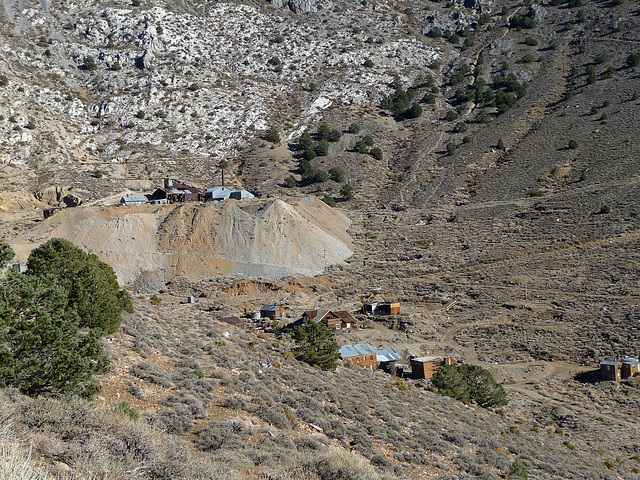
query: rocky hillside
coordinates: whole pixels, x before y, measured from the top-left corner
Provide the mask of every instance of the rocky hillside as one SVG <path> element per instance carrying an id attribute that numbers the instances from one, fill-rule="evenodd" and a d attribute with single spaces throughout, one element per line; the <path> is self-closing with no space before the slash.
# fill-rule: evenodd
<path id="1" fill-rule="evenodd" d="M 637 479 L 638 381 L 602 382 L 597 369 L 602 359 L 640 355 L 639 163 L 640 13 L 632 0 L 346 1 L 203 2 L 199 1 L 65 2 L 2 1 L 0 9 L 0 182 L 0 234 L 25 257 L 30 247 L 54 235 L 69 238 L 113 264 L 136 295 L 136 311 L 109 342 L 114 368 L 94 406 L 75 404 L 80 415 L 67 423 L 66 404 L 30 399 L 5 391 L 0 400 L 12 419 L 0 438 L 20 455 L 18 438 L 29 438 L 44 471 L 96 477 L 95 464 L 121 478 L 189 478 L 510 478 L 522 461 L 532 478 Z M 290 337 L 273 333 L 248 333 L 214 322 L 218 316 L 243 315 L 267 303 L 284 303 L 291 321 L 308 308 L 340 308 L 357 314 L 368 291 L 401 303 L 401 316 L 361 318 L 369 327 L 338 337 L 340 345 L 367 341 L 380 348 L 395 347 L 406 363 L 410 355 L 446 355 L 488 368 L 506 387 L 510 405 L 491 411 L 441 398 L 421 382 L 342 366 L 336 372 L 320 373 L 292 359 Z M 247 188 L 259 198 L 244 203 L 106 208 L 122 190 L 150 190 L 167 176 L 204 188 L 219 184 L 221 165 L 230 184 Z M 111 411 L 123 399 L 140 411 L 144 422 L 127 423 Z M 71 205 L 43 222 L 43 207 Z M 195 305 L 183 303 L 188 294 L 199 298 Z M 274 280 L 292 274 L 309 276 Z"/>

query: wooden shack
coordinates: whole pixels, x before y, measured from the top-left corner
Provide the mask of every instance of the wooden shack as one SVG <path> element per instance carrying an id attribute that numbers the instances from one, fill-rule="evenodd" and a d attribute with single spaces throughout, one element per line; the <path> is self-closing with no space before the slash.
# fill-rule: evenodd
<path id="1" fill-rule="evenodd" d="M 414 357 L 410 359 L 412 371 L 412 375 L 414 378 L 425 379 L 430 379 L 439 368 L 445 365 L 452 365 L 455 363 L 453 358 L 449 357 L 427 356 L 422 357 Z"/>
<path id="2" fill-rule="evenodd" d="M 284 318 L 286 313 L 286 309 L 280 305 L 264 305 L 260 310 L 260 314 L 262 318 L 279 319 Z"/>
<path id="3" fill-rule="evenodd" d="M 618 381 L 622 378 L 621 374 L 621 370 L 622 362 L 617 359 L 612 360 L 603 360 L 600 364 L 600 368 L 601 376 L 603 380 L 614 381 Z"/>
<path id="4" fill-rule="evenodd" d="M 640 373 L 640 361 L 635 358 L 624 358 L 621 362 L 621 368 L 620 366 L 621 374 L 621 378 L 628 378 Z"/>
<path id="5" fill-rule="evenodd" d="M 355 327 L 356 320 L 348 311 L 328 310 L 306 310 L 302 317 L 303 322 L 309 319 L 317 323 L 322 322 L 330 330 L 334 331 L 350 330 Z"/>
<path id="6" fill-rule="evenodd" d="M 376 315 L 396 315 L 400 314 L 400 302 L 384 302 L 382 303 L 368 303 L 364 304 L 364 309 L 365 313 Z"/>

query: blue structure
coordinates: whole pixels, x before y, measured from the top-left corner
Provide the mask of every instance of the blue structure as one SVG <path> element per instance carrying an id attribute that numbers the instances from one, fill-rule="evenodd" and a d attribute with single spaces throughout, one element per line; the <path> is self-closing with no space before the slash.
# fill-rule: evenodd
<path id="1" fill-rule="evenodd" d="M 125 206 L 132 205 L 139 205 L 147 203 L 147 198 L 143 194 L 139 193 L 127 193 L 120 199 L 120 204 Z"/>
<path id="2" fill-rule="evenodd" d="M 232 192 L 233 191 L 223 186 L 219 186 L 210 188 L 206 191 L 205 196 L 205 201 L 214 201 L 227 200 Z"/>
<path id="3" fill-rule="evenodd" d="M 243 189 L 239 190 L 236 190 L 231 192 L 229 196 L 229 198 L 238 200 L 255 198 L 255 196 L 249 192 Z"/>
<path id="4" fill-rule="evenodd" d="M 248 199 L 255 198 L 255 196 L 249 192 L 243 189 L 237 190 L 231 190 L 223 186 L 216 186 L 207 190 L 205 194 L 205 201 L 219 201 L 231 199 L 239 200 L 244 199 Z"/>

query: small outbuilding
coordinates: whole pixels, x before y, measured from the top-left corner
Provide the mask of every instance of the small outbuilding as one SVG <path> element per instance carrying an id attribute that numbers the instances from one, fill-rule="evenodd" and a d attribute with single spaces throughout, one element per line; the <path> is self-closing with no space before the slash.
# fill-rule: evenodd
<path id="1" fill-rule="evenodd" d="M 302 323 L 308 319 L 309 319 L 317 323 L 322 322 L 328 329 L 333 331 L 350 330 L 354 328 L 356 320 L 348 311 L 316 310 L 308 310 L 303 313 L 302 318 Z"/>
<path id="2" fill-rule="evenodd" d="M 283 306 L 279 305 L 264 305 L 260 310 L 260 316 L 263 318 L 277 319 L 281 319 L 285 317 L 286 310 Z"/>
<path id="3" fill-rule="evenodd" d="M 124 206 L 139 205 L 147 203 L 147 198 L 143 194 L 139 193 L 131 192 L 133 193 L 128 193 L 123 196 L 120 201 L 120 205 Z"/>
<path id="4" fill-rule="evenodd" d="M 454 365 L 454 359 L 450 357 L 425 356 L 423 357 L 414 357 L 410 359 L 413 378 L 426 379 L 430 379 L 439 368 L 446 365 Z"/>
<path id="5" fill-rule="evenodd" d="M 385 302 L 383 303 L 368 303 L 364 304 L 364 311 L 369 314 L 376 315 L 396 315 L 400 314 L 400 302 Z"/>
<path id="6" fill-rule="evenodd" d="M 628 378 L 640 373 L 640 362 L 638 359 L 629 357 L 630 358 L 624 358 L 621 362 L 621 375 L 623 379 Z"/>
<path id="7" fill-rule="evenodd" d="M 640 362 L 637 358 L 627 357 L 628 358 L 621 359 L 603 360 L 600 364 L 601 379 L 608 381 L 619 381 L 622 379 L 628 378 L 640 373 Z"/>

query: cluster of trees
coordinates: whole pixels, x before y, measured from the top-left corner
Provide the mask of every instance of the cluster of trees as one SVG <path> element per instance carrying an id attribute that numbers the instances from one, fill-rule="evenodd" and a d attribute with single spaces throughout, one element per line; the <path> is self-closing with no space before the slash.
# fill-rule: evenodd
<path id="1" fill-rule="evenodd" d="M 432 384 L 438 389 L 438 393 L 454 398 L 459 401 L 466 403 L 474 402 L 484 408 L 505 405 L 508 403 L 504 389 L 492 376 L 487 370 L 475 365 L 464 364 L 462 365 L 450 365 L 444 366 L 437 371 L 432 378 Z"/>
<path id="2" fill-rule="evenodd" d="M 499 115 L 504 113 L 517 103 L 518 99 L 522 97 L 526 94 L 526 86 L 518 81 L 517 77 L 514 73 L 510 73 L 505 76 L 499 74 L 495 76 L 493 85 L 488 85 L 484 79 L 479 76 L 466 90 L 458 89 L 455 93 L 455 100 L 460 103 L 472 101 L 478 105 L 486 107 L 496 107 Z"/>
<path id="3" fill-rule="evenodd" d="M 417 118 L 421 116 L 423 112 L 422 106 L 418 102 L 413 102 L 416 92 L 414 89 L 405 90 L 400 83 L 398 78 L 396 77 L 394 84 L 395 89 L 393 93 L 383 98 L 381 102 L 381 108 L 389 111 L 396 117 L 413 118 Z"/>
<path id="4" fill-rule="evenodd" d="M 280 143 L 280 136 L 278 131 L 276 127 L 272 126 L 266 131 L 265 136 L 265 140 L 266 140 L 272 143 Z"/>
<path id="5" fill-rule="evenodd" d="M 529 15 L 525 16 L 516 14 L 510 19 L 510 28 L 516 28 L 521 29 L 519 28 L 530 29 L 536 27 L 536 21 Z"/>
<path id="6" fill-rule="evenodd" d="M 94 255 L 90 255 L 63 239 L 52 239 L 34 250 L 28 258 L 26 275 L 11 271 L 0 280 L 0 386 L 14 386 L 29 395 L 76 393 L 90 397 L 100 389 L 92 378 L 94 374 L 107 373 L 110 359 L 104 354 L 100 338 L 119 329 L 122 311 L 133 312 L 132 302 L 129 293 L 120 289 L 113 269 Z M 15 256 L 7 243 L 0 241 L 0 268 Z"/>
<path id="7" fill-rule="evenodd" d="M 365 135 L 362 139 L 358 140 L 354 146 L 354 150 L 359 153 L 371 155 L 374 159 L 379 160 L 383 160 L 383 154 L 382 150 L 378 147 L 373 147 L 374 143 L 373 138 L 369 135 Z"/>
<path id="8" fill-rule="evenodd" d="M 460 37 L 466 38 L 463 43 L 464 47 L 469 47 L 473 46 L 474 42 L 472 35 L 472 28 L 469 26 L 464 27 L 466 28 L 453 32 L 446 30 L 443 31 L 440 27 L 433 27 L 426 35 L 435 38 L 443 38 L 455 45 L 460 44 Z M 490 19 L 487 14 L 484 20 L 487 20 L 487 16 Z"/>
<path id="9" fill-rule="evenodd" d="M 302 134 L 298 141 L 298 146 L 299 150 L 302 150 L 302 155 L 305 160 L 311 160 L 318 156 L 327 156 L 330 142 L 335 142 L 341 139 L 342 134 L 339 130 L 330 128 L 327 123 L 322 123 L 318 129 L 315 135 L 318 141 L 314 141 L 310 133 L 306 131 Z"/>
<path id="10" fill-rule="evenodd" d="M 315 136 L 317 140 L 315 142 L 309 131 L 305 131 L 298 140 L 298 149 L 302 151 L 302 157 L 299 162 L 299 170 L 301 174 L 303 183 L 318 183 L 327 181 L 329 178 L 340 182 L 344 180 L 344 171 L 339 172 L 331 170 L 328 172 L 313 165 L 310 161 L 319 156 L 327 156 L 330 142 L 335 142 L 341 139 L 342 133 L 336 129 L 331 129 L 327 123 L 324 123 L 319 126 Z M 285 185 L 290 186 L 295 186 L 295 179 L 289 176 L 285 181 Z"/>
<path id="11" fill-rule="evenodd" d="M 333 167 L 326 171 L 312 164 L 311 161 L 318 156 L 326 156 L 328 153 L 330 142 L 337 142 L 342 136 L 342 131 L 330 128 L 326 122 L 320 125 L 313 136 L 309 131 L 305 131 L 298 140 L 297 149 L 302 152 L 302 158 L 300 158 L 298 165 L 298 169 L 301 176 L 301 182 L 304 184 L 325 182 L 330 179 L 338 183 L 345 182 L 346 174 L 341 166 Z M 348 200 L 353 198 L 353 187 L 345 183 L 341 188 L 340 193 L 344 199 Z M 298 183 L 293 175 L 291 175 L 284 179 L 284 186 L 290 188 L 295 187 Z M 323 201 L 331 206 L 335 205 L 336 199 L 326 194 Z M 358 124 L 352 123 L 348 129 L 348 133 L 358 133 L 360 128 Z"/>

